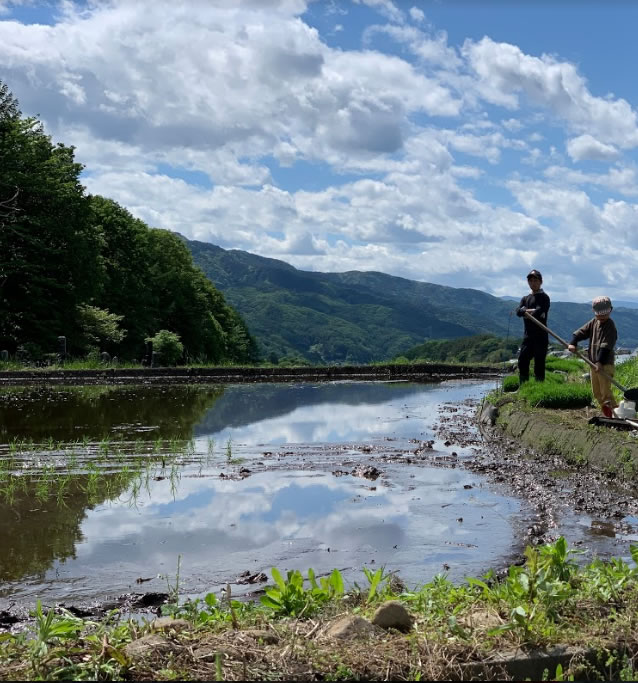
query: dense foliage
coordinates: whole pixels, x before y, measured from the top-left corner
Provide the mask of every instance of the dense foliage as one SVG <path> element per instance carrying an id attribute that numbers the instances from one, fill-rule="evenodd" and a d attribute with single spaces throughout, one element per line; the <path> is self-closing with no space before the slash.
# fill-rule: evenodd
<path id="1" fill-rule="evenodd" d="M 439 362 L 501 362 L 514 358 L 520 343 L 520 339 L 507 339 L 487 334 L 468 337 L 463 337 L 455 339 L 449 339 L 431 340 L 411 348 L 403 353 L 402 357 L 410 361 Z"/>
<path id="2" fill-rule="evenodd" d="M 17 104 L 5 84 L 0 83 L 0 348 L 14 353 L 21 347 L 33 357 L 56 351 L 57 336 L 67 337 L 67 350 L 76 356 L 98 348 L 125 358 L 142 358 L 145 340 L 163 329 L 179 335 L 187 360 L 249 362 L 257 359 L 257 345 L 238 313 L 226 304 L 223 296 L 196 266 L 184 242 L 169 231 L 152 229 L 112 200 L 86 194 L 80 182 L 81 165 L 74 161 L 74 148 L 52 142 L 37 119 L 22 117 Z"/>
<path id="3" fill-rule="evenodd" d="M 364 363 L 394 358 L 417 344 L 439 339 L 453 339 L 478 335 L 491 335 L 518 341 L 523 335 L 523 322 L 512 313 L 518 302 L 495 297 L 477 290 L 446 287 L 373 272 L 326 273 L 301 271 L 284 262 L 236 250 L 225 250 L 211 244 L 186 240 L 196 263 L 247 320 L 267 359 L 275 362 L 284 357 L 303 357 L 315 363 L 351 362 Z M 592 316 L 590 305 L 552 301 L 548 323 L 560 336 L 567 337 Z M 613 314 L 619 333 L 619 345 L 634 346 L 638 344 L 638 311 L 616 307 Z M 529 291 L 522 277 L 520 295 Z"/>

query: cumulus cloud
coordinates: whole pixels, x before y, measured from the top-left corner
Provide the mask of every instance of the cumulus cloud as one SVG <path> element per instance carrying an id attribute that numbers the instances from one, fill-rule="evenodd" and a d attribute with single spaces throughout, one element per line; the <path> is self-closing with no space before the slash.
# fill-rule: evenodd
<path id="1" fill-rule="evenodd" d="M 604 144 L 589 134 L 584 134 L 567 141 L 567 150 L 568 154 L 573 161 L 593 160 L 604 161 L 614 161 L 619 157 L 619 153 L 616 147 L 610 144 Z"/>
<path id="2" fill-rule="evenodd" d="M 498 43 L 487 37 L 477 42 L 468 40 L 464 43 L 462 51 L 478 79 L 476 86 L 482 97 L 491 103 L 515 110 L 520 107 L 519 93 L 524 93 L 531 102 L 537 106 L 549 108 L 553 114 L 564 120 L 570 128 L 578 132 L 593 134 L 598 140 L 630 149 L 638 145 L 638 129 L 636 113 L 626 100 L 595 96 L 591 94 L 584 79 L 573 64 L 545 55 L 538 57 L 525 54 L 519 47 L 505 43 Z"/>
<path id="3" fill-rule="evenodd" d="M 612 233 L 627 248 L 626 263 L 638 264 L 633 254 L 635 206 L 623 200 L 638 196 L 636 173 L 628 151 L 638 144 L 635 110 L 624 99 L 592 93 L 578 68 L 556 57 L 528 55 L 518 47 L 485 38 L 452 46 L 445 31 L 429 25 L 421 9 L 385 0 L 358 0 L 376 12 L 375 22 L 363 30 L 361 47 L 333 47 L 308 21 L 304 11 L 316 12 L 332 27 L 336 18 L 347 27 L 351 5 L 290 0 L 219 0 L 198 4 L 118 0 L 61 4 L 52 25 L 26 25 L 11 19 L 10 4 L 0 1 L 7 18 L 0 21 L 0 61 L 5 79 L 27 114 L 40 114 L 53 138 L 76 146 L 77 159 L 86 165 L 85 182 L 89 191 L 112 197 L 151 225 L 175 230 L 189 237 L 282 259 L 311 270 L 371 269 L 454 286 L 472 286 L 504 295 L 530 266 L 557 272 L 552 284 L 570 296 L 579 289 L 580 261 L 585 259 L 602 283 L 610 273 L 603 260 L 589 254 Z M 570 169 L 557 149 L 565 149 L 571 160 L 615 164 L 596 173 Z M 595 203 L 588 192 L 613 191 L 615 199 Z"/>
<path id="4" fill-rule="evenodd" d="M 448 45 L 448 39 L 446 31 L 439 31 L 433 36 L 413 26 L 388 24 L 384 25 L 374 25 L 366 28 L 363 35 L 364 42 L 371 43 L 377 34 L 387 35 L 394 40 L 407 46 L 414 55 L 424 62 L 454 70 L 460 66 L 461 62 L 454 48 Z"/>
<path id="5" fill-rule="evenodd" d="M 544 176 L 557 184 L 584 185 L 603 187 L 627 196 L 638 196 L 638 179 L 635 167 L 615 167 L 604 173 L 587 173 L 556 165 L 545 169 Z"/>

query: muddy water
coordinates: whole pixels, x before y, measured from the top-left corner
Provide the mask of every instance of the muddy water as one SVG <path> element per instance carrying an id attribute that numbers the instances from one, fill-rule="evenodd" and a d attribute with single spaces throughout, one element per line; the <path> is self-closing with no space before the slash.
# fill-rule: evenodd
<path id="1" fill-rule="evenodd" d="M 440 384 L 350 382 L 314 385 L 141 386 L 5 389 L 0 394 L 0 607 L 36 601 L 79 603 L 135 591 L 165 591 L 174 580 L 180 557 L 180 590 L 189 596 L 215 590 L 230 582 L 236 594 L 256 589 L 256 584 L 241 584 L 242 574 L 269 573 L 271 567 L 313 569 L 319 574 L 338 567 L 349 581 L 362 581 L 361 567 L 393 569 L 411 587 L 445 570 L 452 579 L 479 574 L 510 559 L 522 503 L 492 489 L 483 477 L 458 466 L 475 448 L 454 446 L 438 438 L 436 429 L 444 412 L 467 399 L 481 396 L 490 386 L 483 382 L 458 381 Z"/>

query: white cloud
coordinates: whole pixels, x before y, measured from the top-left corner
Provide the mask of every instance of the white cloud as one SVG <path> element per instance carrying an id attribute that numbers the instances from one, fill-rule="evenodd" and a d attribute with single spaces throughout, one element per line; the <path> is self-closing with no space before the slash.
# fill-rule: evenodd
<path id="1" fill-rule="evenodd" d="M 376 34 L 384 34 L 389 36 L 397 42 L 407 45 L 411 52 L 424 62 L 444 67 L 451 70 L 455 70 L 462 64 L 458 56 L 456 50 L 447 44 L 448 39 L 446 32 L 440 31 L 433 37 L 415 27 L 405 25 L 401 26 L 389 24 L 387 25 L 374 25 L 365 29 L 363 36 L 364 42 L 370 43 Z"/>
<path id="2" fill-rule="evenodd" d="M 612 167 L 608 172 L 599 174 L 582 172 L 561 166 L 548 166 L 544 172 L 545 177 L 556 184 L 587 185 L 603 187 L 627 196 L 638 196 L 638 176 L 635 167 Z"/>
<path id="3" fill-rule="evenodd" d="M 579 132 L 593 134 L 598 140 L 627 148 L 638 146 L 638 127 L 635 112 L 626 100 L 593 96 L 587 87 L 585 79 L 580 75 L 574 65 L 546 55 L 539 58 L 525 54 L 515 45 L 494 42 L 488 36 L 477 42 L 466 40 L 462 51 L 478 78 L 477 88 L 483 98 L 492 103 L 514 110 L 520 108 L 519 93 L 523 92 L 534 105 L 548 108 L 552 113 L 565 121 L 570 129 Z"/>
<path id="4" fill-rule="evenodd" d="M 523 125 L 518 119 L 512 118 L 501 121 L 501 124 L 507 129 L 512 132 L 519 132 L 523 127 Z"/>
<path id="5" fill-rule="evenodd" d="M 606 161 L 615 161 L 619 156 L 619 151 L 612 145 L 602 143 L 589 134 L 582 135 L 567 141 L 567 150 L 568 154 L 573 161 L 591 160 Z"/>
<path id="6" fill-rule="evenodd" d="M 421 23 L 425 21 L 425 15 L 423 11 L 417 7 L 414 6 L 410 8 L 409 13 L 412 20 L 418 23 Z"/>
<path id="7" fill-rule="evenodd" d="M 217 0 L 205 4 L 111 0 L 86 4 L 66 3 L 51 27 L 0 21 L 0 60 L 5 78 L 26 114 L 40 114 L 53 138 L 76 146 L 77 159 L 87 165 L 87 189 L 114 198 L 151 225 L 175 230 L 191 237 L 278 258 L 312 270 L 374 269 L 417 279 L 504 293 L 523 271 L 544 262 L 557 273 L 552 285 L 567 298 L 587 291 L 579 282 L 583 259 L 604 283 L 609 270 L 589 252 L 612 235 L 627 249 L 626 262 L 633 264 L 633 204 L 596 204 L 587 192 L 604 190 L 629 198 L 638 196 L 635 166 L 630 150 L 638 141 L 635 111 L 623 98 L 594 96 L 577 67 L 556 57 L 526 55 L 519 47 L 485 39 L 452 46 L 446 32 L 428 25 L 422 9 L 384 0 L 364 2 L 390 20 L 388 24 L 364 27 L 362 49 L 330 47 L 345 38 L 336 28 L 330 45 L 302 14 L 307 7 L 332 27 L 337 19 L 348 28 L 352 5 L 294 0 Z M 573 161 L 594 159 L 608 165 L 595 174 L 571 170 L 558 149 L 564 149 Z"/>
<path id="8" fill-rule="evenodd" d="M 352 0 L 356 4 L 363 4 L 374 9 L 391 21 L 398 23 L 402 23 L 405 21 L 405 17 L 403 13 L 392 0 Z"/>

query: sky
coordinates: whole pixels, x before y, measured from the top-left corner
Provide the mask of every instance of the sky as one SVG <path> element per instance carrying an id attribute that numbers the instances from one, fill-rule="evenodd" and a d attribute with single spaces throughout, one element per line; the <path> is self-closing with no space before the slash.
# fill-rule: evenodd
<path id="1" fill-rule="evenodd" d="M 632 67 L 638 62 L 638 2 L 570 0 L 189 0 L 112 0 L 64 1 L 0 0 L 0 78 L 18 99 L 23 114 L 39 116 L 54 141 L 75 146 L 87 191 L 114 199 L 151 226 L 174 230 L 190 238 L 283 260 L 301 269 L 332 272 L 372 270 L 443 285 L 480 289 L 498 296 L 520 296 L 527 291 L 525 276 L 534 267 L 544 274 L 544 288 L 554 300 L 585 301 L 604 293 L 616 300 L 638 301 L 634 274 L 638 272 L 638 83 Z"/>

